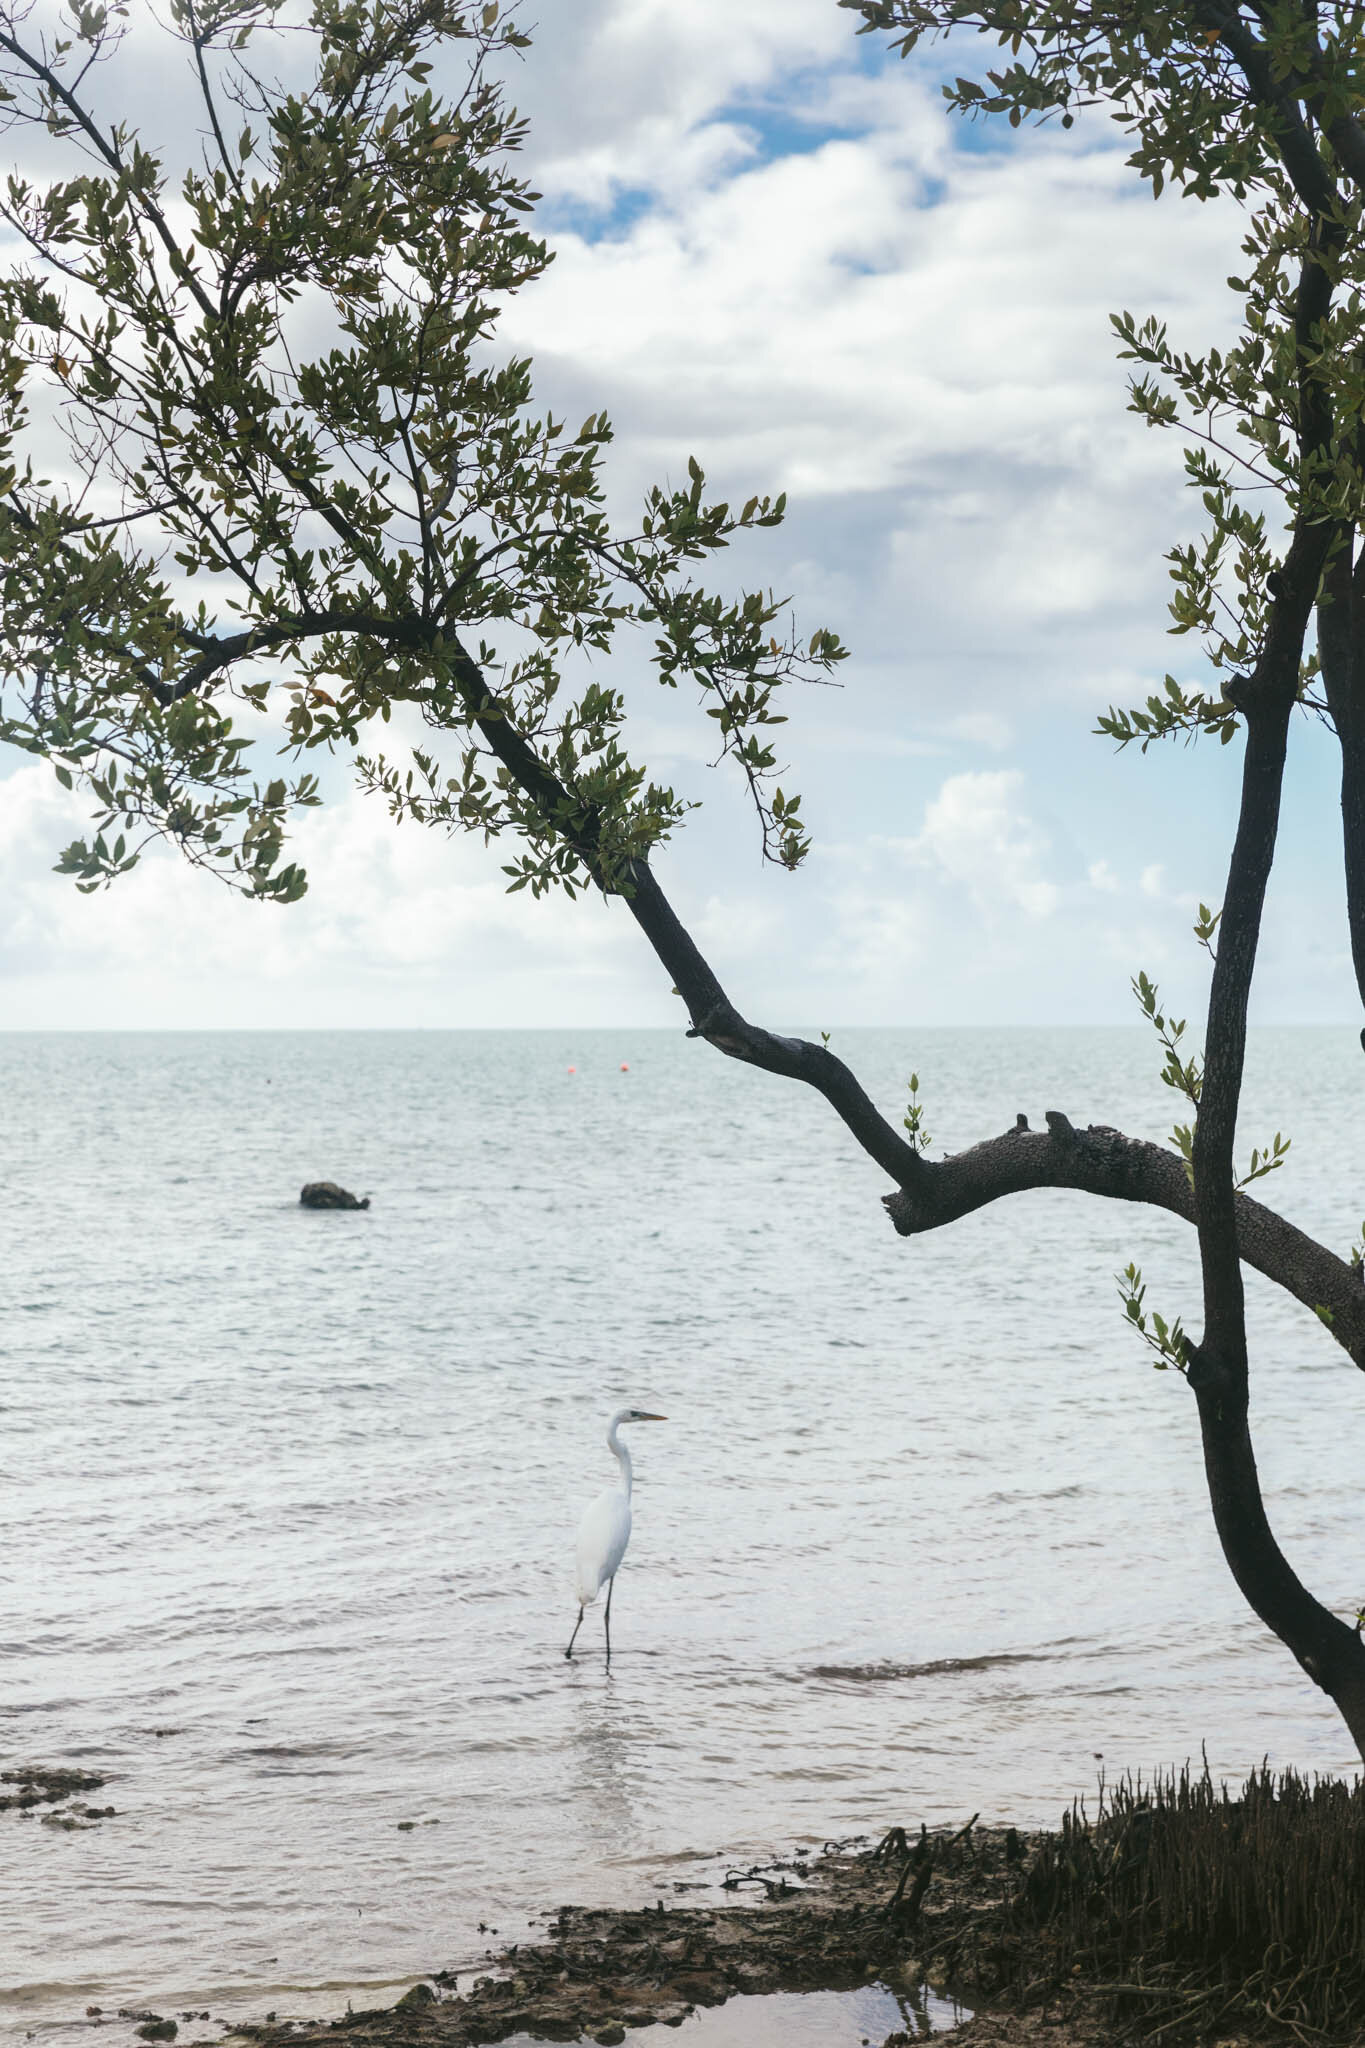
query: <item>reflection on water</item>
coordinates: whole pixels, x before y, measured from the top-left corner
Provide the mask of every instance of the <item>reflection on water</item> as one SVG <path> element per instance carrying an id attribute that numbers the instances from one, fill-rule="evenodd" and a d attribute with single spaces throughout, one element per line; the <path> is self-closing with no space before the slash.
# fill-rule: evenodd
<path id="1" fill-rule="evenodd" d="M 853 1990 L 735 1996 L 721 2006 L 695 2009 L 668 2037 L 661 2037 L 657 2026 L 624 2031 L 624 2048 L 656 2048 L 661 2038 L 675 2039 L 681 2048 L 865 2048 L 869 2042 L 880 2046 L 890 2036 L 913 2041 L 951 2030 L 972 2017 L 971 2009 L 932 1992 L 925 1984 L 898 1991 L 877 1981 Z M 540 2048 L 535 2036 L 519 2034 L 507 2037 L 506 2048 Z"/>
<path id="2" fill-rule="evenodd" d="M 638 1839 L 637 1814 L 630 1783 L 640 1758 L 652 1754 L 660 1736 L 647 1714 L 623 1704 L 609 1684 L 589 1683 L 573 1703 L 565 1796 L 582 1805 L 594 1841 L 604 1855 Z"/>
<path id="3" fill-rule="evenodd" d="M 1136 1258 L 1164 1312 L 1198 1313 L 1191 1233 L 1169 1217 L 1055 1192 L 1013 1200 L 924 1239 L 898 1241 L 880 1209 L 881 1180 L 818 1100 L 670 1034 L 286 1034 L 0 1038 L 7 1241 L 0 1324 L 0 1766 L 74 1764 L 102 1774 L 117 1817 L 69 1832 L 0 1814 L 0 2024 L 83 2026 L 86 2004 L 237 2014 L 378 2004 L 433 1967 L 465 1968 L 559 1902 L 641 1903 L 789 1847 L 925 1821 L 1050 1821 L 1098 1775 L 1197 1757 L 1233 1773 L 1260 1759 L 1341 1770 L 1353 1761 L 1333 1713 L 1239 1603 L 1210 1530 L 1188 1390 L 1149 1367 L 1116 1313 L 1111 1274 Z M 1257 1440 L 1272 1513 L 1295 1567 L 1333 1606 L 1359 1595 L 1362 1381 L 1315 1321 L 1251 1275 Z M 893 1114 L 912 1063 L 933 1095 L 936 1139 L 954 1149 L 1048 1106 L 1161 1137 L 1170 1113 L 1140 1033 L 839 1033 L 839 1044 Z M 1253 1043 L 1247 1142 L 1292 1126 L 1295 1152 L 1272 1192 L 1304 1226 L 1346 1246 L 1360 1218 L 1348 1132 L 1360 1051 L 1346 1033 L 1271 1034 Z M 613 1475 L 602 1429 L 626 1400 L 666 1412 L 670 1427 L 638 1434 L 635 1532 L 613 1604 L 613 1661 L 565 1659 L 579 1509 Z M 297 1188 L 324 1175 L 373 1194 L 368 1213 L 301 1212 Z"/>

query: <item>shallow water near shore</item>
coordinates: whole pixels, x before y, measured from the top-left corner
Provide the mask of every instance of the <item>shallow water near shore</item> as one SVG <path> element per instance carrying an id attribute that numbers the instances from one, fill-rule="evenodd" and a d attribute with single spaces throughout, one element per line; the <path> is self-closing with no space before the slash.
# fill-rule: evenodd
<path id="1" fill-rule="evenodd" d="M 865 2048 L 868 2043 L 880 2044 L 893 2032 L 914 2041 L 952 2030 L 970 2016 L 969 2009 L 924 1987 L 912 1992 L 874 1983 L 853 1991 L 793 1992 L 731 1998 L 722 2006 L 694 2010 L 670 2036 L 660 2036 L 657 2027 L 625 2030 L 620 2048 L 656 2048 L 661 2039 L 674 2039 L 681 2048 Z M 530 2034 L 507 2035 L 505 2048 L 537 2048 L 537 2037 Z"/>
<path id="2" fill-rule="evenodd" d="M 1135 1257 L 1161 1310 L 1199 1320 L 1191 1232 L 1172 1218 L 1058 1192 L 1021 1197 L 908 1244 L 884 1220 L 881 1179 L 819 1100 L 669 1033 L 0 1035 L 7 1248 L 0 1307 L 0 1765 L 74 1766 L 101 1775 L 114 1816 L 68 1830 L 0 1812 L 0 2028 L 61 2040 L 124 2007 L 236 2017 L 384 2004 L 423 1972 L 476 1969 L 486 1948 L 533 1937 L 557 1903 L 681 1901 L 775 1849 L 922 1821 L 1049 1823 L 1098 1776 L 1197 1758 L 1234 1777 L 1260 1760 L 1349 1772 L 1353 1753 L 1334 1714 L 1240 1604 L 1209 1527 L 1191 1399 L 1124 1331 L 1111 1275 Z M 1173 1115 L 1141 1032 L 861 1032 L 833 1040 L 893 1118 L 915 1066 L 937 1152 L 1052 1109 L 1163 1138 Z M 1257 1442 L 1273 1521 L 1296 1569 L 1341 1612 L 1364 1598 L 1359 1474 L 1365 1383 L 1310 1315 L 1251 1276 Z M 1253 1033 L 1243 1151 L 1284 1129 L 1295 1146 L 1264 1195 L 1344 1252 L 1364 1210 L 1351 1138 L 1362 1056 L 1351 1032 Z M 615 1591 L 611 1677 L 592 1610 L 568 1666 L 573 1533 L 580 1506 L 613 1476 L 602 1427 L 624 1400 L 665 1411 L 668 1426 L 636 1430 L 636 1531 Z M 374 1199 L 362 1215 L 301 1212 L 299 1185 L 329 1176 Z"/>

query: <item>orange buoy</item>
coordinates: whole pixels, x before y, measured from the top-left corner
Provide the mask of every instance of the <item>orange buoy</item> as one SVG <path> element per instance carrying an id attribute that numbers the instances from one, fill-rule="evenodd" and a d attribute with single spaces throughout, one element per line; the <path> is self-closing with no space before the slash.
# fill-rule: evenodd
<path id="1" fill-rule="evenodd" d="M 570 1065 L 566 1071 L 571 1075 L 576 1073 L 576 1066 Z"/>
<path id="2" fill-rule="evenodd" d="M 629 1072 L 629 1064 L 623 1061 L 620 1065 L 620 1071 L 624 1073 Z"/>

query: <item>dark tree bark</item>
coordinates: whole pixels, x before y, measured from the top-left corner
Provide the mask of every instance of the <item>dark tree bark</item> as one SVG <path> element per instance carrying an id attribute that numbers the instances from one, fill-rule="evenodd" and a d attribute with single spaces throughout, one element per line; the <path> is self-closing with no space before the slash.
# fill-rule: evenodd
<path id="1" fill-rule="evenodd" d="M 1353 563 L 1356 540 L 1354 528 L 1342 522 L 1334 536 L 1334 556 L 1328 568 L 1317 613 L 1317 635 L 1326 705 L 1341 748 L 1341 803 L 1348 924 L 1353 965 L 1360 997 L 1365 1005 L 1365 669 L 1361 652 L 1365 639 L 1365 547 Z M 1358 455 L 1365 462 L 1364 447 Z"/>
<path id="2" fill-rule="evenodd" d="M 1365 1648 L 1357 1631 L 1325 1608 L 1303 1585 L 1281 1552 L 1266 1517 L 1249 1426 L 1245 1389 L 1230 1384 L 1227 1375 L 1206 1368 L 1197 1353 L 1188 1373 L 1198 1406 L 1207 1483 L 1216 1531 L 1234 1579 L 1250 1606 L 1289 1649 L 1307 1675 L 1334 1701 L 1363 1757 L 1365 1753 Z"/>
<path id="3" fill-rule="evenodd" d="M 1249 1425 L 1249 1367 L 1232 1151 L 1245 1047 L 1246 1020 L 1266 885 L 1274 857 L 1289 718 L 1297 692 L 1298 658 L 1288 678 L 1263 665 L 1249 704 L 1241 813 L 1230 868 L 1209 1009 L 1204 1078 L 1194 1145 L 1195 1210 L 1204 1283 L 1205 1321 L 1202 1339 L 1190 1352 L 1187 1374 L 1197 1402 L 1209 1496 L 1219 1540 L 1234 1579 L 1253 1610 L 1290 1650 L 1310 1678 L 1332 1698 L 1365 1757 L 1365 1646 L 1359 1634 L 1326 1609 L 1299 1580 L 1274 1539 L 1264 1508 Z"/>

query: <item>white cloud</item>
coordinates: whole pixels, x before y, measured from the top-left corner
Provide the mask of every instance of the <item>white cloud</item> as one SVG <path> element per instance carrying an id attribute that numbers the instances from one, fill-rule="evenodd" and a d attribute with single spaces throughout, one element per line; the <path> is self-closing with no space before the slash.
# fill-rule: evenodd
<path id="1" fill-rule="evenodd" d="M 770 100 L 782 105 L 819 89 L 824 66 L 852 66 L 854 45 L 850 21 L 826 0 L 749 0 L 738 10 L 727 0 L 690 0 L 684 8 L 669 0 L 564 0 L 541 9 L 531 57 L 509 78 L 514 99 L 533 121 L 531 153 L 538 185 L 550 195 L 606 204 L 622 189 L 664 194 L 688 191 L 752 152 L 743 134 L 745 109 Z"/>
<path id="2" fill-rule="evenodd" d="M 1134 195 L 1119 153 L 1033 136 L 1007 155 L 962 150 L 961 132 L 914 77 L 839 80 L 845 103 L 862 100 L 863 131 L 672 192 L 610 239 L 562 233 L 551 273 L 508 312 L 502 338 L 535 356 L 541 389 L 573 417 L 608 404 L 619 430 L 607 472 L 613 504 L 631 518 L 646 483 L 679 475 L 694 452 L 722 495 L 783 487 L 791 496 L 787 528 L 734 550 L 728 573 L 795 593 L 801 616 L 842 629 L 858 662 L 894 663 L 901 733 L 924 738 L 948 669 L 957 716 L 1004 718 L 1022 691 L 1070 706 L 1097 702 L 1096 675 L 1135 677 L 1144 695 L 1161 648 L 1167 580 L 1162 550 L 1192 521 L 1175 445 L 1127 416 L 1106 316 L 1122 304 L 1156 311 L 1189 337 L 1221 333 L 1231 303 L 1222 285 L 1241 227 L 1234 207 L 1157 207 Z"/>
<path id="3" fill-rule="evenodd" d="M 12 1028 L 54 1024 L 485 1024 L 613 1021 L 624 1005 L 659 1022 L 671 1021 L 665 988 L 620 905 L 507 895 L 498 850 L 391 823 L 381 803 L 351 792 L 302 822 L 293 849 L 310 873 L 310 895 L 290 908 L 249 903 L 166 851 L 155 850 L 111 889 L 84 897 L 50 868 L 57 847 L 83 826 L 79 811 L 41 763 L 24 765 L 0 783 L 0 868 L 8 882 L 0 907 L 0 964 L 6 991 L 3 1023 Z"/>
<path id="4" fill-rule="evenodd" d="M 948 778 L 927 808 L 922 832 L 902 846 L 906 859 L 934 868 L 966 891 L 980 917 L 991 922 L 1003 911 L 1020 910 L 1030 919 L 1048 919 L 1058 906 L 1059 891 L 1042 871 L 1049 851 L 1047 839 L 1016 803 L 1024 782 L 1019 771 L 967 772 Z"/>

